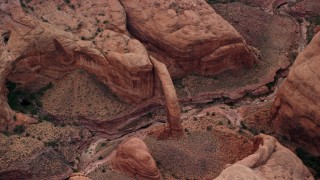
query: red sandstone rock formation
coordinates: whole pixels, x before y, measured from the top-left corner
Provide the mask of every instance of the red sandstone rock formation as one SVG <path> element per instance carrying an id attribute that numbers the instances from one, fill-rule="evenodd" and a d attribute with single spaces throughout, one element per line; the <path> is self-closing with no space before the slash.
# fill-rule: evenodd
<path id="1" fill-rule="evenodd" d="M 124 172 L 129 174 L 130 176 L 140 180 L 141 179 L 148 179 L 157 180 L 162 179 L 161 175 L 152 156 L 151 156 L 147 146 L 143 141 L 137 138 L 132 138 L 119 145 L 118 149 L 117 149 L 115 154 L 111 161 L 112 167 L 116 170 Z"/>
<path id="2" fill-rule="evenodd" d="M 87 177 L 82 173 L 74 173 L 70 175 L 72 176 L 68 179 L 71 180 L 91 180 L 91 179 Z"/>
<path id="3" fill-rule="evenodd" d="M 256 138 L 260 139 L 259 147 L 255 153 L 239 161 L 222 171 L 222 173 L 215 180 L 222 180 L 245 179 L 293 179 L 310 180 L 314 179 L 308 169 L 296 155 L 276 141 L 276 139 L 271 136 L 261 134 Z"/>
<path id="4" fill-rule="evenodd" d="M 106 29 L 102 31 L 100 36 L 96 37 L 95 42 L 87 41 L 82 41 L 79 35 L 65 31 L 56 24 L 46 22 L 42 22 L 24 11 L 20 5 L 19 1 L 11 1 L 7 3 L 1 1 L 0 14 L 0 34 L 2 34 L 0 49 L 1 62 L 0 69 L 0 102 L 1 108 L 0 113 L 1 121 L 10 121 L 13 117 L 13 113 L 6 103 L 6 89 L 4 85 L 6 79 L 16 82 L 21 87 L 29 90 L 33 92 L 38 90 L 50 82 L 58 79 L 62 77 L 67 73 L 75 68 L 82 68 L 94 75 L 105 84 L 109 86 L 114 93 L 126 101 L 135 103 L 152 97 L 154 92 L 153 85 L 153 69 L 146 50 L 140 42 L 130 38 L 126 35 L 122 34 Z"/>
<path id="5" fill-rule="evenodd" d="M 180 117 L 180 108 L 175 88 L 167 68 L 164 64 L 158 61 L 152 57 L 150 57 L 152 64 L 153 64 L 156 71 L 157 76 L 160 80 L 162 85 L 162 89 L 164 94 L 165 101 L 167 113 L 167 123 L 161 138 L 175 137 L 175 138 L 183 136 L 184 131 L 183 130 L 182 121 Z"/>
<path id="6" fill-rule="evenodd" d="M 241 35 L 227 22 L 219 15 L 203 0 L 189 0 L 171 1 L 163 0 L 140 0 L 136 1 L 126 0 L 121 1 L 127 13 L 128 19 L 128 23 L 130 32 L 143 42 L 149 46 L 150 53 L 158 60 L 165 63 L 172 76 L 190 72 L 196 72 L 203 75 L 211 75 L 219 73 L 229 69 L 237 69 L 243 67 L 251 67 L 254 63 L 255 59 Z"/>
<path id="7" fill-rule="evenodd" d="M 307 47 L 297 58 L 286 80 L 279 91 L 273 105 L 272 111 L 274 127 L 278 133 L 290 136 L 291 140 L 298 143 L 307 151 L 315 155 L 320 155 L 320 110 L 320 88 L 319 84 L 320 80 L 320 73 L 319 69 L 320 63 L 320 33 L 318 33 Z"/>
<path id="8" fill-rule="evenodd" d="M 291 5 L 290 5 L 289 9 L 289 13 L 295 15 L 303 15 L 301 16 L 310 15 L 314 16 L 316 15 L 320 15 L 319 8 L 320 10 L 320 4 L 318 0 L 301 0 L 303 1 L 299 1 Z"/>

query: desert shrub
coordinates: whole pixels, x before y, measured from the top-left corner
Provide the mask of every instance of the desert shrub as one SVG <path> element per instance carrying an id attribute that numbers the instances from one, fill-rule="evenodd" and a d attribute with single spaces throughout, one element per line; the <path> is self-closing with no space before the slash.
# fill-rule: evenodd
<path id="1" fill-rule="evenodd" d="M 14 129 L 13 131 L 17 134 L 21 134 L 25 132 L 25 127 L 22 125 L 17 125 Z"/>
<path id="2" fill-rule="evenodd" d="M 48 141 L 50 142 L 45 142 L 45 146 L 49 147 L 53 147 L 53 148 L 58 146 L 58 142 L 56 141 Z"/>
<path id="3" fill-rule="evenodd" d="M 6 81 L 6 86 L 9 92 L 7 95 L 7 98 L 9 106 L 14 110 L 18 112 L 35 115 L 36 114 L 37 114 L 39 110 L 42 106 L 40 99 L 44 94 L 44 92 L 53 87 L 52 83 L 50 83 L 46 86 L 42 88 L 36 93 L 31 93 L 27 91 L 25 91 L 19 88 L 17 88 L 17 86 L 14 82 Z"/>

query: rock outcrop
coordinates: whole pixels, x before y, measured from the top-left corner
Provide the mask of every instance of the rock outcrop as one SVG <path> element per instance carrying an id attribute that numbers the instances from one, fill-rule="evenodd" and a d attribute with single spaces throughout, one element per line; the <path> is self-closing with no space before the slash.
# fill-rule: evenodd
<path id="1" fill-rule="evenodd" d="M 157 180 L 162 179 L 160 172 L 157 167 L 155 162 L 148 149 L 147 145 L 140 139 L 136 138 L 132 138 L 128 140 L 119 145 L 114 156 L 111 160 L 112 165 L 113 169 L 127 173 L 132 177 L 139 179 L 150 179 Z"/>
<path id="2" fill-rule="evenodd" d="M 311 42 L 301 54 L 299 54 L 286 80 L 280 89 L 274 102 L 272 110 L 273 122 L 275 130 L 279 133 L 290 137 L 291 140 L 301 145 L 306 151 L 316 155 L 320 155 L 320 113 L 319 109 L 320 105 L 320 88 L 319 84 L 320 80 L 320 73 L 318 69 L 320 65 L 320 33 L 318 33 Z"/>
<path id="3" fill-rule="evenodd" d="M 4 85 L 6 80 L 12 81 L 18 84 L 22 88 L 35 92 L 49 83 L 62 77 L 67 73 L 77 68 L 81 68 L 96 76 L 102 82 L 109 87 L 118 96 L 127 102 L 136 103 L 153 96 L 154 92 L 153 83 L 153 68 L 148 56 L 147 52 L 142 44 L 138 41 L 130 38 L 126 35 L 121 33 L 115 32 L 106 28 L 100 30 L 92 40 L 87 41 L 75 33 L 69 32 L 57 25 L 55 21 L 51 22 L 38 19 L 31 15 L 25 12 L 25 4 L 20 4 L 19 1 L 8 1 L 2 0 L 0 8 L 1 25 L 0 34 L 2 34 L 0 50 L 1 62 L 0 77 L 1 107 L 0 114 L 1 120 L 9 122 L 13 117 L 13 113 L 6 102 L 6 89 Z"/>
<path id="4" fill-rule="evenodd" d="M 295 3 L 290 4 L 289 9 L 289 13 L 293 15 L 306 16 L 306 15 L 309 16 L 309 15 L 313 16 L 320 15 L 319 9 L 320 7 L 319 1 L 315 0 L 301 0 L 303 1 L 298 1 Z"/>
<path id="5" fill-rule="evenodd" d="M 74 173 L 70 175 L 72 176 L 68 179 L 71 180 L 91 180 L 91 179 L 87 177 L 82 173 Z"/>
<path id="6" fill-rule="evenodd" d="M 227 70 L 253 66 L 255 59 L 254 55 L 250 51 L 245 41 L 239 33 L 227 22 L 219 15 L 203 0 L 185 0 L 177 2 L 173 0 L 140 0 L 136 1 L 126 0 L 120 0 L 127 13 L 129 32 L 145 43 L 153 56 L 160 61 L 166 64 L 172 76 L 180 75 L 185 73 L 196 72 L 203 75 L 213 75 Z"/>
<path id="7" fill-rule="evenodd" d="M 293 179 L 310 180 L 314 179 L 311 174 L 307 168 L 297 156 L 288 149 L 281 145 L 276 139 L 271 136 L 260 134 L 257 138 L 256 145 L 259 146 L 255 153 L 239 161 L 222 171 L 222 173 L 215 179 L 218 180 L 248 179 Z"/>
<path id="8" fill-rule="evenodd" d="M 165 101 L 167 113 L 167 123 L 164 129 L 164 131 L 160 138 L 164 138 L 165 139 L 169 137 L 172 137 L 177 138 L 183 136 L 184 132 L 182 124 L 182 121 L 180 117 L 180 108 L 177 96 L 176 91 L 169 73 L 168 70 L 164 64 L 158 61 L 152 57 L 150 57 L 151 61 L 154 66 L 157 76 L 160 80 L 162 85 L 162 89 L 164 94 Z"/>

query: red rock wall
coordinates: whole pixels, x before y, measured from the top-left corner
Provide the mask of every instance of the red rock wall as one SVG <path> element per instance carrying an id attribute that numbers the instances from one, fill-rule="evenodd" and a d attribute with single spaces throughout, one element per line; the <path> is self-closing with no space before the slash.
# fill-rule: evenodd
<path id="1" fill-rule="evenodd" d="M 254 64 L 255 58 L 249 50 L 245 41 L 239 33 L 226 21 L 219 15 L 203 0 L 183 0 L 177 1 L 157 0 L 140 0 L 136 1 L 126 0 L 121 1 L 127 13 L 129 31 L 148 46 L 150 50 L 155 52 L 160 55 L 156 58 L 160 61 L 166 63 L 167 66 L 171 66 L 174 62 L 176 68 L 180 69 L 180 74 L 195 72 L 205 75 L 214 75 L 229 69 L 236 69 L 244 67 L 249 67 Z M 169 59 L 173 62 L 165 62 Z M 175 74 L 171 70 L 170 74 Z M 164 56 L 164 58 L 159 57 Z"/>
<path id="2" fill-rule="evenodd" d="M 9 34 L 6 41 L 2 38 L 0 53 L 1 57 L 0 76 L 0 101 L 1 106 L 0 113 L 1 121 L 12 121 L 13 116 L 7 103 L 6 96 L 5 80 L 7 79 L 17 83 L 24 88 L 32 91 L 36 91 L 50 82 L 59 79 L 69 72 L 76 68 L 82 68 L 95 76 L 112 90 L 112 92 L 125 101 L 132 103 L 136 103 L 149 98 L 153 96 L 154 92 L 153 83 L 153 68 L 148 56 L 147 52 L 144 47 L 139 41 L 131 39 L 127 35 L 114 32 L 110 30 L 104 30 L 105 39 L 97 39 L 95 43 L 88 41 L 84 41 L 78 36 L 74 34 L 63 30 L 51 24 L 40 21 L 22 10 L 19 1 L 15 1 L 8 3 L 2 3 L 1 9 L 4 13 L 0 13 L 0 30 L 1 34 Z"/>
<path id="3" fill-rule="evenodd" d="M 320 80 L 320 73 L 319 69 L 320 65 L 320 33 L 318 33 L 307 47 L 297 58 L 286 80 L 279 91 L 273 105 L 272 112 L 271 112 L 274 117 L 273 121 L 276 131 L 281 134 L 288 135 L 292 141 L 296 142 L 307 151 L 315 155 L 320 155 Z"/>

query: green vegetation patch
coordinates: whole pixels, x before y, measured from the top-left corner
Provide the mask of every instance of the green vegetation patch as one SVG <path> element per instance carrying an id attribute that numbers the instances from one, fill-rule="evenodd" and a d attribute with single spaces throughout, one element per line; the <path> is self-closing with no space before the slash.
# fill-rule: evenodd
<path id="1" fill-rule="evenodd" d="M 31 93 L 22 89 L 17 87 L 17 86 L 14 82 L 8 81 L 7 80 L 6 85 L 6 86 L 9 92 L 7 96 L 9 106 L 14 110 L 25 114 L 30 114 L 34 115 L 38 113 L 39 110 L 42 106 L 40 99 L 44 94 L 47 90 L 53 87 L 52 83 L 50 83 L 45 87 L 41 88 L 38 92 L 34 93 Z"/>

